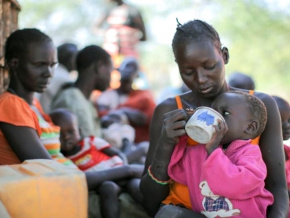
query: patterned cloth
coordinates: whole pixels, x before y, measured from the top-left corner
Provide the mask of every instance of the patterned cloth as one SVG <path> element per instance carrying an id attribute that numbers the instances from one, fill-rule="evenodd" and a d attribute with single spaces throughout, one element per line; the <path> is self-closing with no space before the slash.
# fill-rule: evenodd
<path id="1" fill-rule="evenodd" d="M 38 100 L 35 98 L 33 102 L 33 105 L 30 106 L 37 116 L 41 130 L 40 139 L 42 143 L 53 159 L 65 165 L 75 167 L 75 166 L 72 161 L 71 161 L 63 156 L 63 155 L 60 151 L 61 144 L 59 139 L 60 135 L 60 127 L 54 125 L 49 116 L 43 112 L 42 108 Z"/>
<path id="2" fill-rule="evenodd" d="M 206 197 L 205 200 L 204 207 L 206 211 L 217 211 L 221 209 L 228 210 L 230 209 L 228 204 L 226 203 L 225 198 L 226 197 L 218 197 L 217 199 L 209 198 L 211 197 Z"/>
<path id="3" fill-rule="evenodd" d="M 81 145 L 81 150 L 77 153 L 73 155 L 69 156 L 66 157 L 70 159 L 83 171 L 99 171 L 109 169 L 118 166 L 123 165 L 123 161 L 119 156 L 115 156 L 111 157 L 101 151 L 103 150 L 110 147 L 111 145 L 103 139 L 92 136 L 85 138 L 79 142 L 80 147 Z"/>

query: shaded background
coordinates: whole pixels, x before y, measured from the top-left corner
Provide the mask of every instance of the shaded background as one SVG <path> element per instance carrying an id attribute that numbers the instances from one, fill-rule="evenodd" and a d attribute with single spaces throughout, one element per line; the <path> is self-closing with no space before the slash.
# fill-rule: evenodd
<path id="1" fill-rule="evenodd" d="M 230 62 L 226 67 L 227 77 L 234 71 L 239 71 L 252 76 L 256 84 L 256 90 L 265 92 L 272 95 L 278 95 L 290 101 L 290 2 L 278 0 L 188 0 L 123 0 L 127 3 L 135 5 L 142 13 L 147 31 L 149 41 L 140 43 L 139 50 L 141 55 L 140 60 L 143 72 L 147 75 L 151 89 L 155 97 L 167 86 L 179 86 L 181 82 L 171 49 L 171 41 L 176 28 L 176 17 L 181 24 L 189 20 L 197 18 L 207 21 L 215 27 L 220 35 L 223 45 L 228 47 L 230 54 Z M 22 8 L 19 17 L 19 27 L 37 27 L 51 36 L 56 45 L 67 41 L 75 43 L 81 48 L 86 45 L 93 44 L 101 45 L 103 38 L 101 33 L 96 31 L 94 27 L 95 22 L 102 14 L 107 1 L 103 0 L 71 0 L 67 1 L 55 0 L 18 0 Z"/>

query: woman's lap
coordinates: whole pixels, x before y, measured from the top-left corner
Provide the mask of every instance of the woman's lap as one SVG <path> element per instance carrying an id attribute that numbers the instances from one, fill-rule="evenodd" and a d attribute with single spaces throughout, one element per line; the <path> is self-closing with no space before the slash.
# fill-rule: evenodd
<path id="1" fill-rule="evenodd" d="M 134 201 L 129 194 L 125 193 L 121 193 L 119 197 L 120 202 L 121 206 L 121 218 L 137 218 L 135 217 L 142 218 L 150 218 L 150 217 L 140 205 L 135 202 Z M 89 200 L 88 217 L 91 218 L 102 218 L 101 214 L 99 204 L 100 206 L 100 199 L 98 195 L 94 192 L 89 192 Z"/>

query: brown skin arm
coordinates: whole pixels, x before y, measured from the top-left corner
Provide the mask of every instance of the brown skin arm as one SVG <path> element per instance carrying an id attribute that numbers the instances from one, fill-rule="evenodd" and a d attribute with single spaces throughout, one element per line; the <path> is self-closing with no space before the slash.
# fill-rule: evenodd
<path id="1" fill-rule="evenodd" d="M 147 172 L 149 165 L 151 165 L 151 171 L 154 176 L 158 179 L 164 181 L 170 179 L 167 173 L 168 164 L 169 164 L 172 153 L 176 143 L 178 142 L 179 137 L 185 134 L 184 126 L 186 125 L 187 116 L 184 110 L 180 109 L 176 109 L 176 104 L 174 99 L 169 99 L 165 102 L 160 104 L 156 107 L 153 117 L 150 129 L 150 144 L 146 159 L 144 174 L 141 180 L 140 188 L 143 195 L 144 196 L 143 205 L 147 211 L 151 215 L 155 215 L 159 208 L 162 201 L 166 198 L 169 193 L 169 185 L 161 185 L 157 183 L 151 179 Z"/>
<path id="2" fill-rule="evenodd" d="M 126 155 L 124 155 L 126 154 L 117 149 L 113 147 L 109 147 L 105 149 L 103 149 L 103 152 L 109 156 L 111 156 L 111 157 L 116 155 L 120 157 L 123 160 L 124 164 L 128 164 L 128 160 Z"/>
<path id="3" fill-rule="evenodd" d="M 161 185 L 152 180 L 146 171 L 151 164 L 151 173 L 158 179 L 164 181 L 169 179 L 167 172 L 168 165 L 170 161 L 173 150 L 180 137 L 185 134 L 185 124 L 189 117 L 183 109 L 176 109 L 175 98 L 166 100 L 157 106 L 154 113 L 150 129 L 150 144 L 146 159 L 145 167 L 142 179 L 141 177 L 140 189 L 143 195 L 143 201 L 142 205 L 152 217 L 156 214 L 156 217 L 161 218 L 173 217 L 174 218 L 206 217 L 189 209 L 171 205 L 166 205 L 159 210 L 161 203 L 169 194 L 169 185 Z"/>
<path id="4" fill-rule="evenodd" d="M 35 129 L 27 127 L 19 126 L 12 125 L 7 123 L 1 122 L 0 124 L 0 128 L 12 149 L 20 160 L 22 162 L 28 159 L 51 159 L 50 155 L 41 143 L 39 139 L 39 137 Z"/>
<path id="5" fill-rule="evenodd" d="M 266 189 L 268 189 L 274 196 L 274 203 L 271 207 L 270 205 L 267 215 L 268 218 L 276 218 L 280 217 L 282 218 L 287 217 L 289 204 L 288 202 L 289 198 L 285 174 L 285 159 L 283 145 L 281 123 L 280 118 L 279 111 L 273 99 L 267 95 L 262 93 L 255 93 L 255 96 L 261 99 L 264 103 L 267 108 L 268 119 L 266 127 L 260 138 L 259 144 L 261 149 L 262 155 L 267 167 Z"/>

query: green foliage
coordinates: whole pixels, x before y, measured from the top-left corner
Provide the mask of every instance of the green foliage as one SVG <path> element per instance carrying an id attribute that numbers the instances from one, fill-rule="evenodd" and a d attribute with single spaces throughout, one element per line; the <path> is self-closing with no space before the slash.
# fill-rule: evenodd
<path id="1" fill-rule="evenodd" d="M 229 48 L 230 54 L 230 61 L 227 67 L 227 72 L 240 71 L 250 75 L 255 79 L 257 90 L 272 94 L 276 94 L 290 100 L 290 75 L 289 71 L 290 67 L 290 40 L 290 16 L 289 11 L 283 10 L 277 11 L 267 5 L 265 1 L 231 1 L 221 0 L 219 10 L 220 12 L 215 23 L 222 39 L 225 38 L 226 43 L 223 43 Z"/>
<path id="2" fill-rule="evenodd" d="M 214 26 L 220 34 L 223 44 L 229 48 L 230 54 L 230 61 L 226 68 L 228 76 L 232 71 L 240 71 L 252 76 L 256 82 L 256 90 L 278 95 L 290 100 L 290 60 L 290 10 L 290 3 L 283 7 L 278 7 L 280 2 L 284 1 L 254 0 L 173 0 L 169 2 L 164 0 L 150 1 L 129 0 L 124 2 L 136 5 L 142 13 L 148 33 L 148 42 L 140 43 L 141 63 L 150 80 L 152 89 L 156 94 L 166 86 L 175 85 L 180 78 L 171 50 L 171 41 L 167 41 L 173 37 L 176 25 L 175 17 L 179 17 L 181 23 L 194 18 L 206 20 Z M 100 17 L 106 4 L 104 0 L 70 0 L 66 1 L 56 0 L 19 0 L 22 10 L 19 17 L 19 27 L 38 27 L 50 35 L 54 40 L 56 44 L 66 41 L 74 42 L 80 47 L 90 44 L 102 44 L 102 36 L 96 34 L 93 28 L 96 20 Z"/>
<path id="3" fill-rule="evenodd" d="M 30 27 L 36 27 L 42 30 L 51 36 L 57 44 L 67 41 L 73 42 L 83 46 L 92 43 L 97 43 L 100 39 L 95 35 L 93 27 L 96 15 L 100 13 L 101 6 L 104 2 L 104 0 L 100 0 L 96 1 L 92 0 L 71 0 L 67 1 L 53 0 L 40 1 L 34 0 L 19 0 L 22 9 L 19 15 L 19 28 Z"/>

